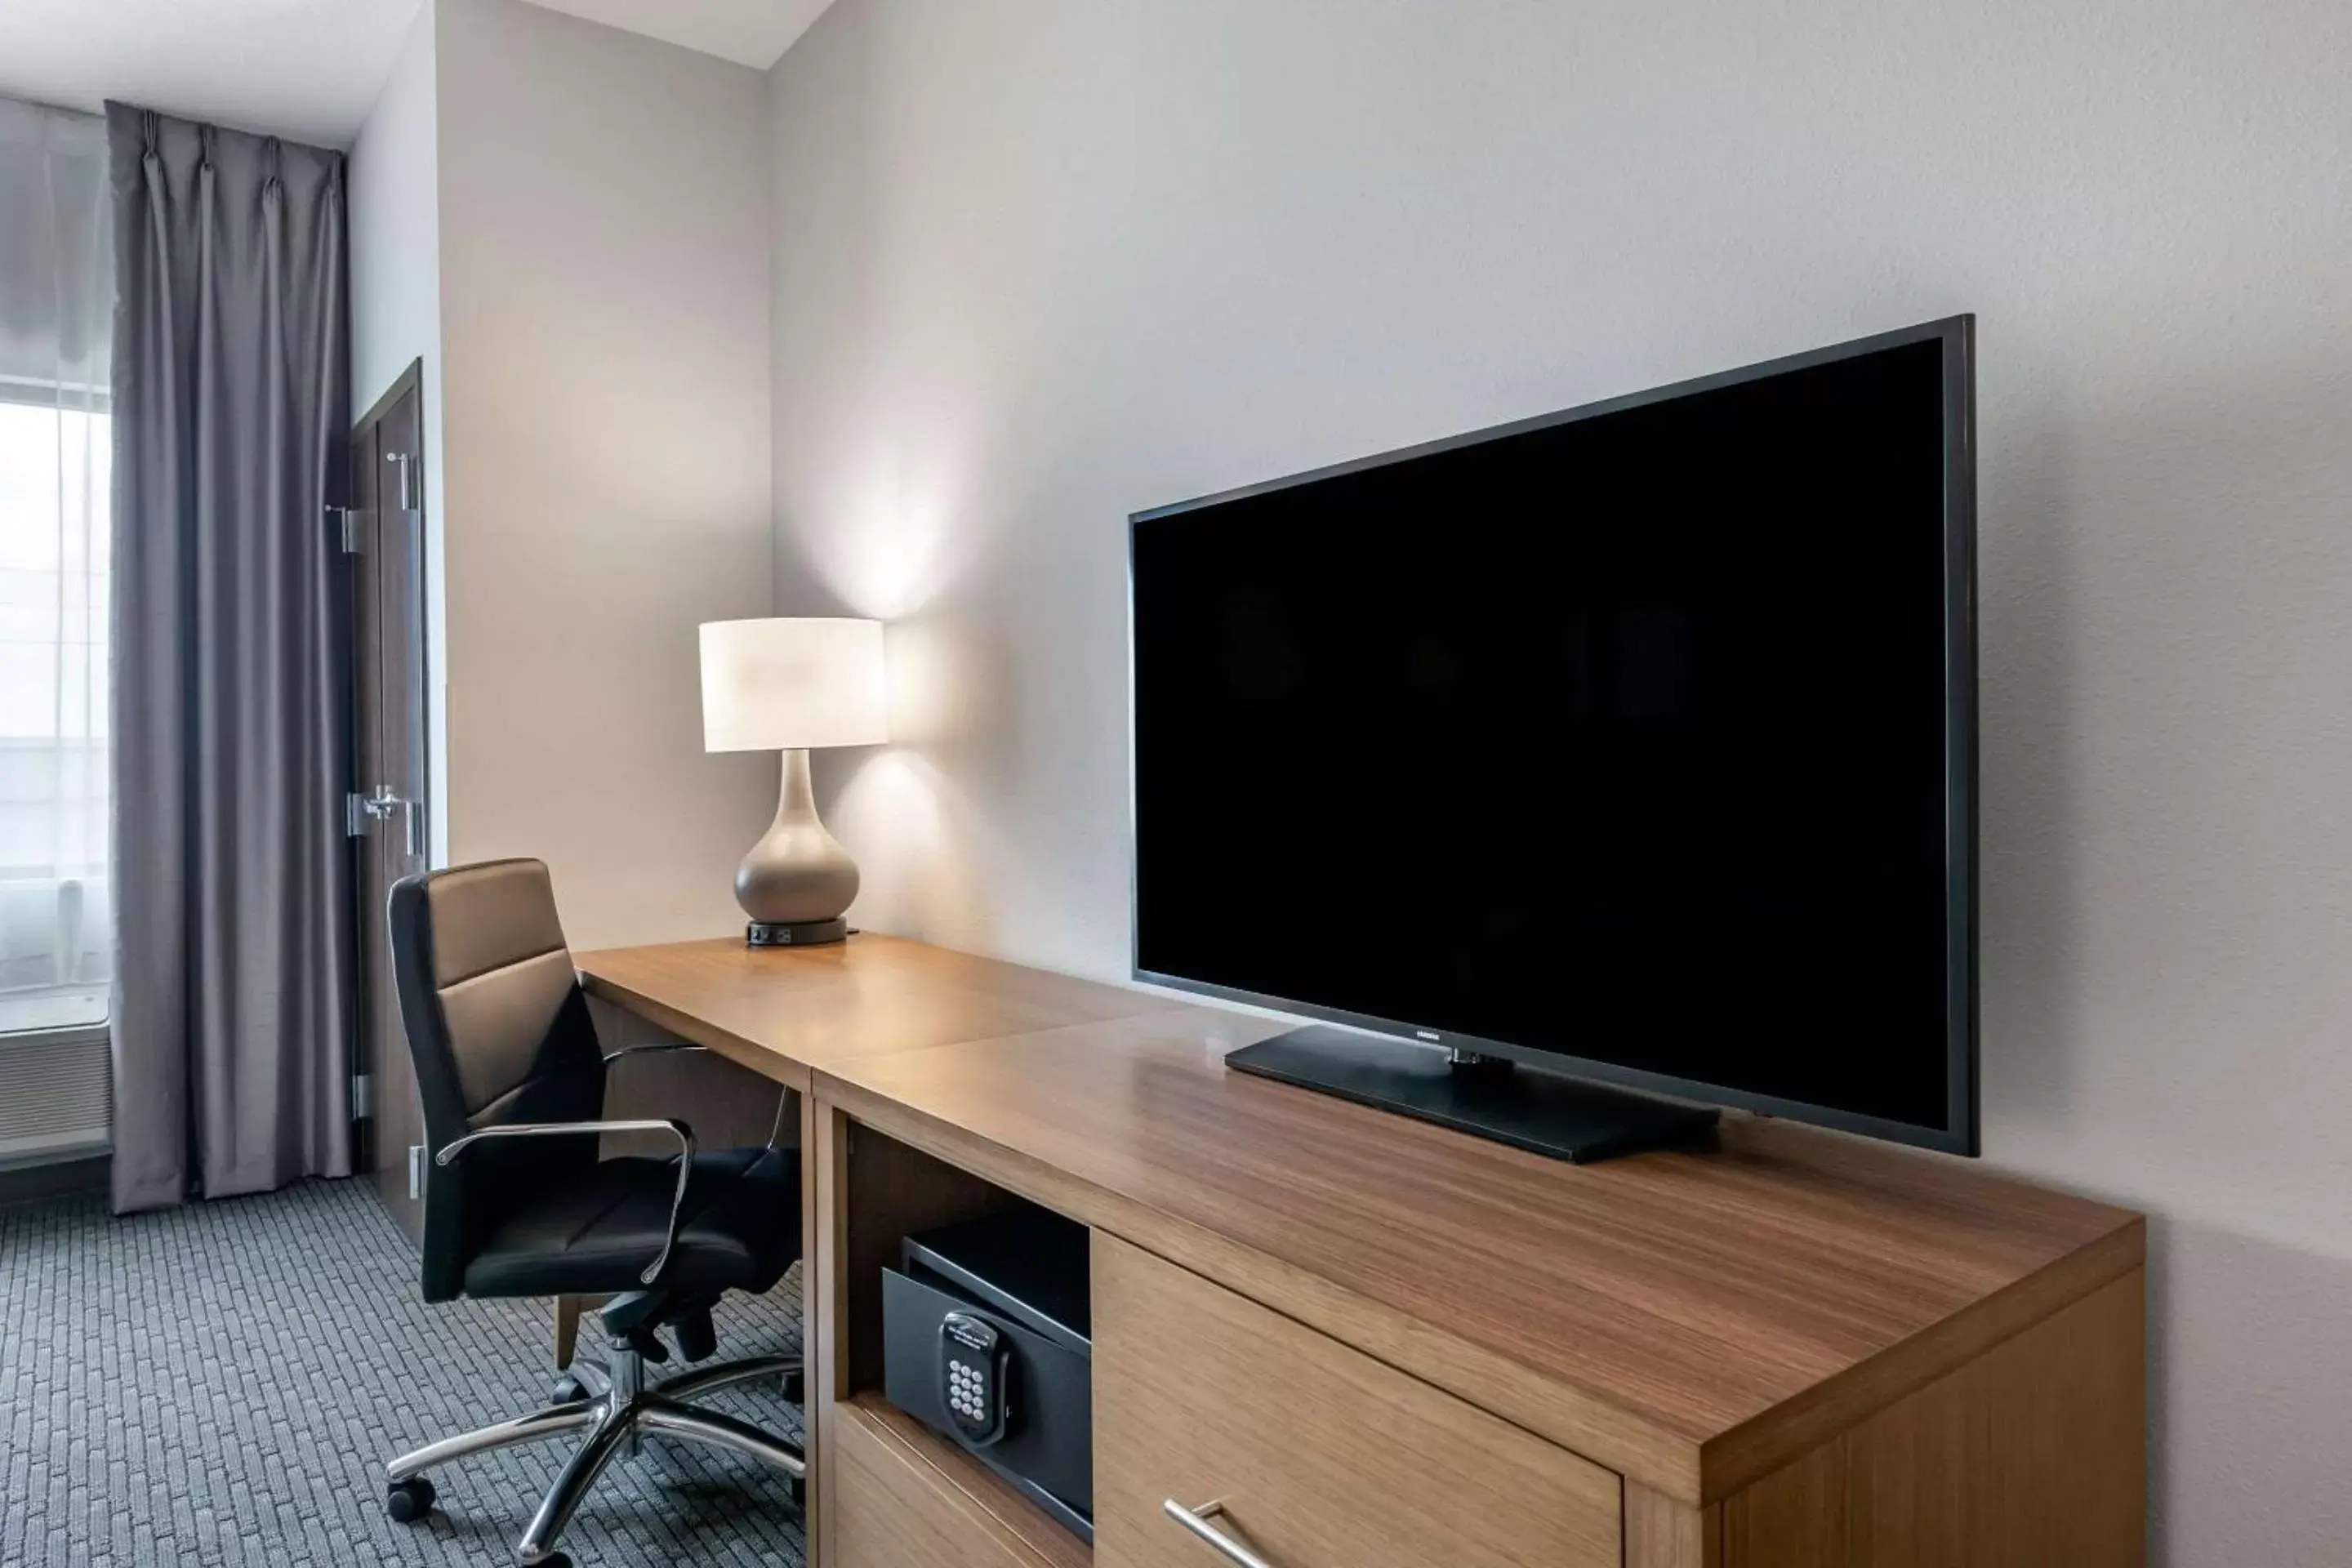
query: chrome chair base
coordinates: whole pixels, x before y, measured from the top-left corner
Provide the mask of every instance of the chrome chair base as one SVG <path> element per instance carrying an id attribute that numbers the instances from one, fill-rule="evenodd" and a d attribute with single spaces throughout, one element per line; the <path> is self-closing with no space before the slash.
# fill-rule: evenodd
<path id="1" fill-rule="evenodd" d="M 711 1364 L 646 1384 L 643 1357 L 622 1338 L 614 1342 L 608 1367 L 582 1363 L 570 1370 L 570 1380 L 587 1392 L 527 1415 L 425 1446 L 387 1466 L 388 1511 L 403 1522 L 424 1517 L 434 1495 L 424 1472 L 465 1456 L 547 1440 L 578 1432 L 587 1434 L 542 1499 L 515 1551 L 519 1563 L 532 1565 L 562 1562 L 553 1546 L 591 1487 L 625 1443 L 633 1454 L 647 1431 L 747 1456 L 799 1483 L 806 1477 L 803 1449 L 733 1416 L 688 1403 L 693 1397 L 732 1384 L 766 1378 L 790 1379 L 803 1372 L 799 1356 L 767 1356 Z"/>

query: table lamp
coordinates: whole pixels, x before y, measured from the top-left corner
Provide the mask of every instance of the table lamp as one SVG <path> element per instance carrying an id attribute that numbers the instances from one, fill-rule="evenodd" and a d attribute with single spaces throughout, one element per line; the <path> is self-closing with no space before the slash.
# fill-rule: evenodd
<path id="1" fill-rule="evenodd" d="M 751 946 L 796 946 L 843 941 L 848 931 L 843 916 L 860 885 L 856 862 L 819 820 L 811 784 L 808 752 L 811 748 L 877 744 L 887 740 L 882 623 L 853 618 L 761 618 L 702 624 L 699 629 L 705 751 L 780 750 L 782 753 L 781 797 L 773 822 L 742 860 L 733 882 L 738 900 L 750 918 L 746 940 Z"/>

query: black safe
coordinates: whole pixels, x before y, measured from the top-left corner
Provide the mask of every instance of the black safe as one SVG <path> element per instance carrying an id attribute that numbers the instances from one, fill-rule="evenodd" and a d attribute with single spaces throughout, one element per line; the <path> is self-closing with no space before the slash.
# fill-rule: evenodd
<path id="1" fill-rule="evenodd" d="M 1087 1227 L 1043 1210 L 1024 1208 L 909 1237 L 902 1240 L 900 1268 L 883 1269 L 885 1396 L 897 1407 L 961 1446 L 1079 1536 L 1091 1542 L 1091 1343 Z"/>

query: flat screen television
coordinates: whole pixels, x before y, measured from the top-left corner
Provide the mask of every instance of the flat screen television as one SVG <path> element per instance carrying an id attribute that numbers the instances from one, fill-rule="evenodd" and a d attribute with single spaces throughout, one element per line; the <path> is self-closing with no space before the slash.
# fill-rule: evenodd
<path id="1" fill-rule="evenodd" d="M 1139 979 L 1331 1022 L 1234 1054 L 1233 1064 L 1578 1159 L 1600 1156 L 1690 1125 L 1689 1107 L 1737 1107 L 1962 1153 L 1978 1152 L 1972 318 L 1958 317 L 1136 514 L 1130 521 L 1134 972 Z"/>

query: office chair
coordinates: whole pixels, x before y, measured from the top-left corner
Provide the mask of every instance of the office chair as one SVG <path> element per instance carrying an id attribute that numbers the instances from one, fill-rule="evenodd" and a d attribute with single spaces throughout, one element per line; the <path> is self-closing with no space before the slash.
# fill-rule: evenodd
<path id="1" fill-rule="evenodd" d="M 427 1302 L 470 1297 L 611 1296 L 599 1313 L 610 1344 L 607 1364 L 576 1363 L 555 1405 L 415 1450 L 388 1466 L 387 1513 L 403 1523 L 425 1518 L 435 1501 L 427 1469 L 469 1454 L 585 1433 L 529 1523 L 516 1552 L 520 1563 L 569 1566 L 553 1545 L 595 1479 L 625 1442 L 633 1453 L 645 1431 L 743 1453 L 783 1474 L 798 1503 L 806 1467 L 800 1447 L 690 1399 L 722 1386 L 774 1376 L 798 1399 L 800 1358 L 767 1355 L 647 1379 L 646 1364 L 670 1359 L 657 1331 L 669 1327 L 687 1363 L 703 1362 L 716 1351 L 710 1309 L 725 1290 L 765 1291 L 787 1271 L 801 1247 L 798 1151 L 776 1147 L 783 1110 L 764 1148 L 701 1152 L 683 1121 L 601 1120 L 608 1064 L 633 1050 L 698 1048 L 658 1045 L 603 1055 L 566 944 L 543 862 L 510 858 L 405 878 L 390 889 L 390 926 L 397 994 L 434 1156 L 425 1198 L 422 1286 Z M 676 1156 L 598 1159 L 600 1136 L 615 1132 L 666 1134 L 678 1144 Z"/>

